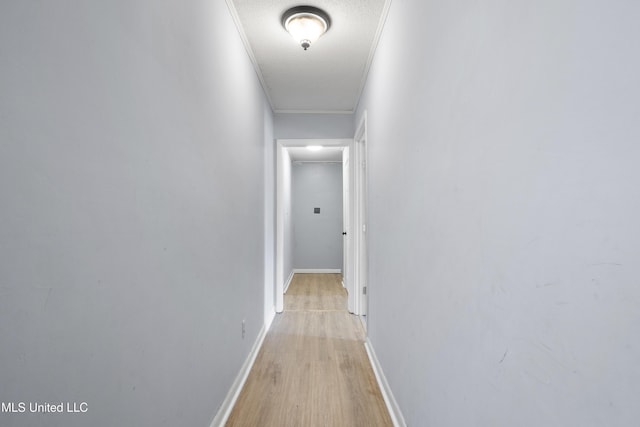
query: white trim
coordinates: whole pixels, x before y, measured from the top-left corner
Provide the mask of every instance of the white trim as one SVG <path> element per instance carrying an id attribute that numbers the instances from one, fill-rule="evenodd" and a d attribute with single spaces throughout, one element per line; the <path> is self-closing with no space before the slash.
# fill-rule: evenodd
<path id="1" fill-rule="evenodd" d="M 354 113 L 356 109 L 346 110 L 301 110 L 279 109 L 274 109 L 274 113 L 293 114 L 325 114 L 346 115 L 350 115 Z M 357 103 L 358 99 L 355 101 L 357 105 Z"/>
<path id="2" fill-rule="evenodd" d="M 349 274 L 349 279 L 353 280 L 353 293 L 349 295 L 348 306 L 353 309 L 353 314 L 361 316 L 367 314 L 367 296 L 363 294 L 363 288 L 366 284 L 367 279 L 367 242 L 366 229 L 367 215 L 366 211 L 367 203 L 367 179 L 368 173 L 366 165 L 367 131 L 367 111 L 365 110 L 362 115 L 355 133 L 350 158 L 352 185 L 353 192 L 350 196 L 352 202 L 350 216 L 351 239 L 352 245 L 351 249 L 353 269 Z M 366 322 L 362 322 L 366 330 Z"/>
<path id="3" fill-rule="evenodd" d="M 228 419 L 242 389 L 250 372 L 275 315 L 274 313 L 270 321 L 263 326 L 247 358 L 241 368 L 217 413 L 211 422 L 210 427 L 220 427 L 224 426 Z"/>
<path id="4" fill-rule="evenodd" d="M 285 178 L 284 174 L 285 168 L 284 163 L 290 164 L 291 160 L 285 147 L 276 139 L 276 227 L 275 232 L 276 246 L 275 269 L 275 308 L 276 312 L 281 313 L 284 309 L 284 257 L 285 241 L 284 243 L 285 233 L 284 229 L 285 223 L 285 203 L 284 199 L 285 183 Z"/>
<path id="5" fill-rule="evenodd" d="M 241 39 L 247 53 L 263 89 L 264 94 L 273 111 L 273 104 L 268 88 L 261 71 L 243 27 L 236 8 L 232 0 L 226 0 L 226 3 Z"/>
<path id="6" fill-rule="evenodd" d="M 275 311 L 271 311 L 266 317 L 265 320 L 265 324 L 263 328 L 265 332 L 264 333 L 265 337 L 270 328 L 273 321 L 275 319 L 276 313 Z M 264 338 L 264 337 L 260 338 L 263 342 Z M 257 352 L 256 355 L 257 357 Z"/>
<path id="7" fill-rule="evenodd" d="M 292 270 L 287 280 L 285 286 L 284 284 L 284 289 L 283 293 L 286 293 L 293 279 L 295 272 L 296 271 Z"/>
<path id="8" fill-rule="evenodd" d="M 312 274 L 310 273 L 323 274 L 340 273 L 343 271 L 340 269 L 294 269 L 293 271 L 294 273 L 305 274 Z"/>
<path id="9" fill-rule="evenodd" d="M 358 94 L 356 98 L 356 104 L 354 108 L 354 112 L 357 111 L 366 83 L 368 79 L 368 74 L 376 52 L 378 44 L 382 34 L 391 5 L 392 0 L 385 0 L 378 24 L 378 25 L 369 53 L 358 91 Z"/>
<path id="10" fill-rule="evenodd" d="M 367 140 L 367 110 L 365 110 L 362 114 L 362 115 L 358 123 L 358 127 L 357 128 L 354 136 L 353 141 L 357 141 L 363 139 Z"/>
<path id="11" fill-rule="evenodd" d="M 399 406 L 395 399 L 381 367 L 369 338 L 367 338 L 364 344 L 370 362 L 387 408 L 393 423 L 394 427 L 406 427 L 406 423 Z"/>

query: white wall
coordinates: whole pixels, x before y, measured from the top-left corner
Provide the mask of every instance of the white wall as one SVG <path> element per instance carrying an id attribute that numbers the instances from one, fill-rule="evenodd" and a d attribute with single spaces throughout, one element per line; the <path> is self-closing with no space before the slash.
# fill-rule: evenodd
<path id="1" fill-rule="evenodd" d="M 341 270 L 343 261 L 343 249 L 342 224 L 343 220 L 342 163 L 320 162 L 316 163 L 294 162 L 292 169 L 292 218 L 294 234 L 294 252 L 293 256 L 295 269 L 314 269 Z M 319 214 L 313 213 L 316 207 L 321 209 Z"/>
<path id="2" fill-rule="evenodd" d="M 274 130 L 275 138 L 282 139 L 329 139 L 352 138 L 354 133 L 353 114 L 312 114 L 278 113 L 274 115 Z"/>
<path id="3" fill-rule="evenodd" d="M 356 117 L 368 112 L 370 280 L 369 336 L 408 425 L 453 426 L 634 426 L 640 417 L 637 398 L 640 394 L 640 297 L 638 255 L 640 251 L 640 143 L 640 57 L 638 53 L 640 3 L 632 1 L 438 1 L 409 0 L 393 3 Z"/>
<path id="4" fill-rule="evenodd" d="M 3 55 L 0 81 L 0 301 L 0 402 L 88 402 L 87 414 L 0 414 L 1 426 L 104 426 L 209 425 L 263 325 L 265 259 L 265 204 L 265 141 L 272 140 L 271 112 L 224 2 L 66 1 L 49 2 L 3 2 L 0 6 L 0 51 Z M 247 336 L 241 339 L 241 321 L 246 318 Z"/>

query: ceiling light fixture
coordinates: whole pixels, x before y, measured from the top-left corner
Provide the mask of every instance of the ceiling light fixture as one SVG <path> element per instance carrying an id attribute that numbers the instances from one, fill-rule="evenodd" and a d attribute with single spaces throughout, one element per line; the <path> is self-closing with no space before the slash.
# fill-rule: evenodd
<path id="1" fill-rule="evenodd" d="M 324 146 L 313 145 L 309 145 L 305 147 L 311 151 L 318 151 L 322 149 L 323 147 Z"/>
<path id="2" fill-rule="evenodd" d="M 297 6 L 286 10 L 282 16 L 282 25 L 293 37 L 300 45 L 306 51 L 310 46 L 314 42 L 329 29 L 331 22 L 328 14 L 321 9 L 311 6 Z"/>

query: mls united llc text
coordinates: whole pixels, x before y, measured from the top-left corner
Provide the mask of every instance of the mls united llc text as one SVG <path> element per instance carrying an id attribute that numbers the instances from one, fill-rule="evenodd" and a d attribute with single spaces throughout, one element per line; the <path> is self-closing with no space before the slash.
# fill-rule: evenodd
<path id="1" fill-rule="evenodd" d="M 4 413 L 84 413 L 88 412 L 88 404 L 85 402 L 68 402 L 50 403 L 46 402 L 42 403 L 36 402 L 1 402 L 1 412 Z"/>

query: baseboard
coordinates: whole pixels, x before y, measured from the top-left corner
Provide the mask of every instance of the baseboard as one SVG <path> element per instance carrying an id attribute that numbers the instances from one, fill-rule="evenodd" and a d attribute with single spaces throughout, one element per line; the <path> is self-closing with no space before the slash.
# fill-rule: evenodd
<path id="1" fill-rule="evenodd" d="M 343 271 L 340 269 L 294 269 L 293 272 L 294 273 L 306 274 L 309 273 L 340 273 Z"/>
<path id="2" fill-rule="evenodd" d="M 275 309 L 274 307 L 265 317 L 265 324 L 263 328 L 265 331 L 265 335 L 266 337 L 266 333 L 270 328 L 272 323 L 275 318 L 276 314 Z M 264 339 L 264 338 L 265 337 L 261 338 Z"/>
<path id="3" fill-rule="evenodd" d="M 365 347 L 377 381 L 384 399 L 386 405 L 393 423 L 394 427 L 407 427 L 403 416 L 390 388 L 373 348 L 368 337 L 365 342 Z"/>
<path id="4" fill-rule="evenodd" d="M 254 363 L 262 344 L 271 325 L 271 321 L 267 323 L 262 328 L 248 356 L 233 383 L 229 391 L 212 422 L 211 421 L 210 427 L 220 427 L 224 426 L 228 419 L 240 393 L 244 385 Z"/>
<path id="5" fill-rule="evenodd" d="M 286 293 L 288 289 L 288 288 L 292 281 L 295 273 L 295 270 L 292 270 L 284 286 L 284 290 L 283 293 Z"/>

